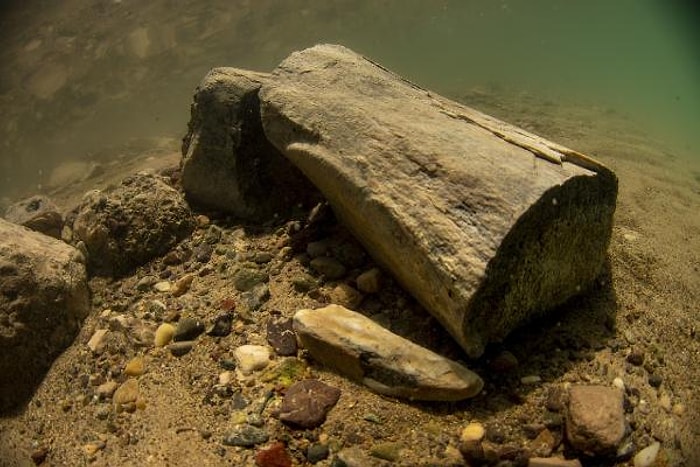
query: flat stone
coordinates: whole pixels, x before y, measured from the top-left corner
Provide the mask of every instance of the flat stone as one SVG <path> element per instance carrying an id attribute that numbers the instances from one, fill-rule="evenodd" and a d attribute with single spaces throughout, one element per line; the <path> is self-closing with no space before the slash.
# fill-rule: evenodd
<path id="1" fill-rule="evenodd" d="M 622 392 L 615 388 L 600 386 L 574 386 L 569 389 L 569 400 L 566 421 L 566 429 L 568 440 L 575 449 L 587 455 L 593 456 L 614 454 L 623 438 L 625 430 L 625 422 Z"/>
<path id="2" fill-rule="evenodd" d="M 105 342 L 105 338 L 109 331 L 110 330 L 104 329 L 97 329 L 90 338 L 87 343 L 87 347 L 94 353 L 97 354 L 101 353 L 104 348 Z"/>
<path id="3" fill-rule="evenodd" d="M 207 331 L 207 334 L 214 337 L 223 337 L 228 336 L 231 332 L 232 325 L 233 321 L 233 313 L 229 312 L 225 312 L 215 317 L 214 321 L 210 327 Z"/>
<path id="4" fill-rule="evenodd" d="M 129 361 L 126 365 L 124 370 L 124 374 L 128 376 L 140 376 L 144 373 L 145 369 L 145 364 L 143 356 L 136 356 Z"/>
<path id="5" fill-rule="evenodd" d="M 96 387 L 96 393 L 101 399 L 112 397 L 114 393 L 119 386 L 117 382 L 113 381 L 108 381 Z"/>
<path id="6" fill-rule="evenodd" d="M 270 318 L 267 323 L 267 341 L 273 348 L 278 355 L 283 356 L 294 356 L 297 352 L 297 339 L 293 327 L 293 320 L 290 318 Z"/>
<path id="7" fill-rule="evenodd" d="M 172 296 L 177 297 L 184 295 L 190 288 L 194 278 L 194 276 L 190 274 L 187 274 L 176 281 L 171 289 Z"/>
<path id="8" fill-rule="evenodd" d="M 193 341 L 179 341 L 168 345 L 168 349 L 173 356 L 179 357 L 184 355 L 190 352 L 194 346 L 195 342 Z"/>
<path id="9" fill-rule="evenodd" d="M 331 305 L 317 310 L 299 310 L 294 317 L 294 327 L 304 348 L 317 360 L 354 380 L 362 383 L 378 393 L 411 399 L 453 401 L 473 397 L 481 391 L 483 383 L 480 377 L 460 364 L 448 359 L 392 333 L 361 314 L 337 305 Z"/>
<path id="10" fill-rule="evenodd" d="M 248 424 L 244 424 L 237 427 L 226 435 L 223 440 L 223 444 L 229 446 L 250 447 L 264 443 L 269 440 L 269 434 L 264 429 L 258 428 Z"/>
<path id="11" fill-rule="evenodd" d="M 528 460 L 528 467 L 582 467 L 581 462 L 577 459 L 565 459 L 554 457 L 549 457 L 545 458 L 541 457 L 533 457 Z"/>
<path id="12" fill-rule="evenodd" d="M 234 355 L 237 362 L 237 367 L 243 375 L 248 375 L 264 368 L 270 363 L 270 349 L 264 346 L 254 345 L 243 345 L 234 349 Z"/>
<path id="13" fill-rule="evenodd" d="M 244 267 L 235 272 L 233 278 L 233 284 L 236 289 L 241 292 L 246 292 L 251 290 L 258 285 L 268 281 L 269 280 L 268 276 L 264 271 L 252 268 Z"/>
<path id="14" fill-rule="evenodd" d="M 325 384 L 317 380 L 311 379 L 299 381 L 288 388 L 282 401 L 280 408 L 279 419 L 285 423 L 302 428 L 314 428 L 321 425 L 325 420 L 327 414 L 330 410 L 337 402 L 341 393 L 339 389 Z"/>

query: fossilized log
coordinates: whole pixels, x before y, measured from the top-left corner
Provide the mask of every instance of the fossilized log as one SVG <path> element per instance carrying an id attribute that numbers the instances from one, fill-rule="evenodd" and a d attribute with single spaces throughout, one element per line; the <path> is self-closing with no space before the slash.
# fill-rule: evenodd
<path id="1" fill-rule="evenodd" d="M 378 262 L 384 265 L 423 306 L 438 318 L 471 357 L 479 357 L 487 343 L 502 339 L 514 328 L 537 314 L 543 314 L 589 286 L 602 270 L 611 233 L 618 181 L 611 171 L 587 157 L 415 86 L 371 61 L 343 47 L 322 45 L 291 54 L 263 83 L 258 94 L 265 137 L 324 194 L 341 220 L 348 226 Z"/>

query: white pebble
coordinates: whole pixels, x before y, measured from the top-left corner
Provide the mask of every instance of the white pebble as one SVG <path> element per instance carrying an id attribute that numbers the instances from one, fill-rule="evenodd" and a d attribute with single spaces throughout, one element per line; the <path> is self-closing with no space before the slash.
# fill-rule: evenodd
<path id="1" fill-rule="evenodd" d="M 266 346 L 252 345 L 242 345 L 234 350 L 234 355 L 237 362 L 237 367 L 243 375 L 248 375 L 255 371 L 265 368 L 269 363 L 270 355 L 270 351 Z"/>
<path id="2" fill-rule="evenodd" d="M 167 292 L 171 290 L 172 286 L 172 284 L 168 281 L 162 281 L 157 283 L 153 286 L 156 291 L 161 292 Z"/>
<path id="3" fill-rule="evenodd" d="M 462 442 L 467 443 L 476 442 L 481 441 L 484 437 L 485 433 L 485 429 L 483 425 L 477 422 L 472 422 L 467 425 L 462 431 L 460 438 Z"/>
<path id="4" fill-rule="evenodd" d="M 520 382 L 524 385 L 532 385 L 541 382 L 541 377 L 536 375 L 529 375 L 521 378 Z"/>
<path id="5" fill-rule="evenodd" d="M 624 382 L 621 377 L 616 377 L 613 381 L 613 386 L 623 391 L 625 390 L 625 386 Z"/>
<path id="6" fill-rule="evenodd" d="M 108 330 L 106 329 L 97 329 L 87 343 L 88 348 L 94 353 L 100 353 L 104 346 L 104 341 L 106 334 L 107 336 Z"/>
<path id="7" fill-rule="evenodd" d="M 635 456 L 633 462 L 635 467 L 649 467 L 653 465 L 659 452 L 660 448 L 660 442 L 655 442 L 638 452 Z"/>

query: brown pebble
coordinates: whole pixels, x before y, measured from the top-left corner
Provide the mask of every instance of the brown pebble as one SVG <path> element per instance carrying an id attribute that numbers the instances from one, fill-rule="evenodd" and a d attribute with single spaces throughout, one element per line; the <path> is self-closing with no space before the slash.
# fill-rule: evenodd
<path id="1" fill-rule="evenodd" d="M 267 448 L 263 449 L 256 453 L 255 458 L 256 467 L 292 467 L 292 462 L 283 442 L 276 442 Z"/>
<path id="2" fill-rule="evenodd" d="M 286 423 L 303 428 L 314 428 L 320 425 L 325 421 L 326 415 L 337 402 L 341 393 L 340 389 L 325 384 L 317 380 L 311 379 L 307 379 L 293 384 L 286 392 L 280 408 L 279 419 Z"/>
<path id="3" fill-rule="evenodd" d="M 145 369 L 145 365 L 144 360 L 142 356 L 136 356 L 129 361 L 125 367 L 124 372 L 127 376 L 140 376 L 144 373 Z"/>

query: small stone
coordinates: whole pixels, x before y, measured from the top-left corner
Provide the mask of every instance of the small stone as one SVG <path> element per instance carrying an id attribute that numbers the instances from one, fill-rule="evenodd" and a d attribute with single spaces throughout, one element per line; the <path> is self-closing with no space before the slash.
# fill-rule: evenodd
<path id="1" fill-rule="evenodd" d="M 460 441 L 467 443 L 472 442 L 479 442 L 484 438 L 485 434 L 485 430 L 484 426 L 480 423 L 476 422 L 472 422 L 467 425 L 461 432 Z"/>
<path id="2" fill-rule="evenodd" d="M 659 453 L 661 446 L 659 442 L 655 442 L 641 450 L 634 456 L 633 463 L 634 467 L 649 467 L 653 466 Z"/>
<path id="3" fill-rule="evenodd" d="M 364 272 L 357 277 L 356 281 L 357 287 L 361 292 L 370 294 L 371 293 L 378 293 L 381 288 L 381 271 L 377 268 L 373 268 L 369 270 Z"/>
<path id="4" fill-rule="evenodd" d="M 303 293 L 308 292 L 318 286 L 317 280 L 310 275 L 303 273 L 298 276 L 292 278 L 292 284 L 294 288 L 297 292 Z"/>
<path id="5" fill-rule="evenodd" d="M 376 444 L 371 448 L 370 454 L 374 457 L 392 462 L 394 462 L 399 459 L 400 454 L 403 447 L 400 443 L 392 442 L 385 442 Z"/>
<path id="6" fill-rule="evenodd" d="M 529 448 L 535 455 L 543 457 L 547 457 L 551 455 L 554 449 L 558 445 L 557 441 L 551 431 L 545 428 L 541 431 L 534 440 L 530 443 Z"/>
<path id="7" fill-rule="evenodd" d="M 255 462 L 257 467 L 292 467 L 292 462 L 283 442 L 276 442 L 269 447 L 258 451 L 255 456 Z"/>
<path id="8" fill-rule="evenodd" d="M 259 284 L 243 294 L 241 300 L 239 314 L 258 311 L 262 306 L 262 305 L 269 300 L 270 296 L 269 288 L 267 284 Z"/>
<path id="9" fill-rule="evenodd" d="M 273 367 L 266 370 L 264 372 L 259 378 L 260 381 L 273 383 L 278 387 L 287 388 L 304 377 L 307 367 L 303 361 L 292 357 L 284 359 L 278 364 Z"/>
<path id="10" fill-rule="evenodd" d="M 533 457 L 528 460 L 528 467 L 582 467 L 581 462 L 577 459 L 570 459 L 570 460 L 554 457 Z"/>
<path id="11" fill-rule="evenodd" d="M 108 330 L 106 329 L 97 329 L 93 334 L 89 340 L 87 344 L 88 347 L 93 353 L 98 354 L 102 352 L 104 348 L 105 340 L 106 334 L 107 336 Z"/>
<path id="12" fill-rule="evenodd" d="M 568 410 L 566 424 L 566 431 L 569 441 L 573 447 L 587 455 L 595 456 L 613 454 L 624 437 L 625 429 L 625 422 L 622 393 L 618 389 L 602 386 L 575 386 L 570 388 Z"/>
<path id="13" fill-rule="evenodd" d="M 136 402 L 139 396 L 139 388 L 137 380 L 133 378 L 130 378 L 125 382 L 114 392 L 113 401 L 115 407 L 118 412 L 123 410 L 134 411 Z M 132 410 L 128 409 L 132 408 Z"/>
<path id="14" fill-rule="evenodd" d="M 268 263 L 272 260 L 273 256 L 271 253 L 267 252 L 257 252 L 254 257 L 253 260 L 256 264 L 263 264 Z"/>
<path id="15" fill-rule="evenodd" d="M 210 218 L 205 215 L 201 214 L 196 216 L 196 221 L 199 228 L 203 228 L 208 226 L 210 223 Z"/>
<path id="16" fill-rule="evenodd" d="M 362 294 L 348 284 L 342 283 L 332 289 L 329 295 L 331 303 L 343 306 L 350 309 L 357 307 L 361 302 L 363 298 Z"/>
<path id="17" fill-rule="evenodd" d="M 325 420 L 327 414 L 330 410 L 337 402 L 341 393 L 339 389 L 325 384 L 317 380 L 309 379 L 294 383 L 286 392 L 280 407 L 279 418 L 282 422 L 302 428 L 314 428 L 321 425 Z"/>
<path id="18" fill-rule="evenodd" d="M 667 412 L 671 412 L 672 408 L 672 404 L 671 397 L 667 394 L 665 393 L 660 396 L 658 400 L 659 406 Z"/>
<path id="19" fill-rule="evenodd" d="M 244 345 L 235 349 L 234 353 L 237 363 L 237 367 L 243 375 L 248 375 L 258 370 L 265 368 L 270 363 L 270 352 L 268 348 L 264 346 L 254 345 Z"/>
<path id="20" fill-rule="evenodd" d="M 225 372 L 220 373 L 218 378 L 219 382 L 220 385 L 224 385 L 225 386 L 230 384 L 233 379 L 233 372 L 229 371 L 225 371 Z"/>
<path id="21" fill-rule="evenodd" d="M 35 465 L 39 465 L 43 464 L 47 457 L 50 451 L 50 449 L 44 446 L 37 449 L 31 453 L 31 458 Z"/>
<path id="22" fill-rule="evenodd" d="M 172 287 L 172 284 L 168 281 L 161 281 L 154 284 L 153 288 L 158 292 L 162 292 L 162 293 L 170 291 Z"/>
<path id="23" fill-rule="evenodd" d="M 547 410 L 554 412 L 560 412 L 564 409 L 566 404 L 567 394 L 563 387 L 554 387 L 548 392 L 547 397 L 546 403 L 545 403 Z"/>
<path id="24" fill-rule="evenodd" d="M 630 364 L 637 366 L 641 366 L 644 362 L 645 356 L 644 354 L 641 350 L 637 349 L 633 349 L 628 355 L 626 359 Z"/>
<path id="25" fill-rule="evenodd" d="M 324 276 L 329 280 L 338 280 L 344 277 L 346 273 L 346 269 L 344 265 L 337 260 L 333 258 L 325 256 L 320 256 L 311 260 L 310 265 L 313 270 Z"/>
<path id="26" fill-rule="evenodd" d="M 233 321 L 233 313 L 228 312 L 218 315 L 215 319 L 211 326 L 207 331 L 207 334 L 214 337 L 223 337 L 227 336 L 231 333 L 231 329 Z"/>
<path id="27" fill-rule="evenodd" d="M 171 293 L 173 297 L 179 297 L 185 294 L 190 288 L 194 278 L 194 276 L 190 274 L 187 274 L 175 282 L 171 289 Z"/>
<path id="28" fill-rule="evenodd" d="M 294 356 L 297 352 L 297 340 L 296 335 L 293 329 L 293 320 L 290 318 L 270 318 L 267 323 L 267 341 L 273 348 L 278 355 L 283 356 Z"/>
<path id="29" fill-rule="evenodd" d="M 483 381 L 477 375 L 458 363 L 443 357 L 389 331 L 365 316 L 337 305 L 331 305 L 315 310 L 299 310 L 294 317 L 294 327 L 301 343 L 315 359 L 382 394 L 418 400 L 431 400 L 454 401 L 472 397 L 479 393 L 483 386 Z"/>
<path id="30" fill-rule="evenodd" d="M 337 457 L 331 464 L 332 467 L 359 467 L 372 466 L 377 464 L 377 461 L 366 455 L 362 449 L 356 446 L 351 446 L 353 447 L 344 448 L 337 453 Z"/>
<path id="31" fill-rule="evenodd" d="M 180 320 L 177 325 L 173 338 L 174 342 L 185 341 L 190 341 L 195 339 L 204 332 L 205 326 L 203 322 L 193 318 L 185 317 Z"/>
<path id="32" fill-rule="evenodd" d="M 624 382 L 621 377 L 616 377 L 613 381 L 613 386 L 624 392 L 625 390 L 625 386 Z"/>
<path id="33" fill-rule="evenodd" d="M 313 443 L 307 448 L 306 457 L 311 464 L 315 464 L 319 462 L 328 458 L 329 454 L 329 449 L 328 445 L 319 443 Z"/>
<path id="34" fill-rule="evenodd" d="M 147 291 L 153 287 L 153 285 L 159 280 L 154 276 L 150 275 L 146 275 L 139 280 L 136 285 L 136 290 L 143 292 Z"/>
<path id="35" fill-rule="evenodd" d="M 213 251 L 212 246 L 208 243 L 204 243 L 194 247 L 192 252 L 195 261 L 199 263 L 207 263 L 211 258 Z"/>
<path id="36" fill-rule="evenodd" d="M 493 371 L 499 373 L 507 373 L 512 371 L 517 368 L 519 363 L 517 359 L 511 352 L 504 350 L 494 357 L 489 363 L 489 368 Z"/>
<path id="37" fill-rule="evenodd" d="M 537 375 L 529 375 L 521 378 L 520 380 L 522 385 L 533 385 L 538 383 L 541 382 L 541 377 Z"/>
<path id="38" fill-rule="evenodd" d="M 140 376 L 144 373 L 145 369 L 145 365 L 144 360 L 142 356 L 136 356 L 129 361 L 125 367 L 124 372 L 127 376 L 133 376 L 135 377 Z"/>
<path id="39" fill-rule="evenodd" d="M 655 373 L 649 376 L 648 381 L 649 385 L 655 388 L 659 388 L 662 385 L 663 379 L 659 374 Z"/>
<path id="40" fill-rule="evenodd" d="M 172 325 L 168 323 L 162 323 L 157 329 L 155 333 L 154 339 L 154 343 L 156 347 L 163 347 L 171 342 L 175 334 L 176 328 Z"/>
<path id="41" fill-rule="evenodd" d="M 100 399 L 105 399 L 113 396 L 114 393 L 118 387 L 118 383 L 114 381 L 108 381 L 96 387 L 96 393 Z"/>
<path id="42" fill-rule="evenodd" d="M 93 442 L 83 445 L 83 451 L 89 456 L 93 456 L 99 451 L 105 448 L 105 443 L 101 441 L 96 441 L 98 442 Z"/>
<path id="43" fill-rule="evenodd" d="M 194 341 L 182 341 L 176 342 L 168 345 L 168 349 L 173 356 L 179 357 L 189 353 L 192 349 L 195 343 Z"/>
<path id="44" fill-rule="evenodd" d="M 238 426 L 224 437 L 223 444 L 229 446 L 250 447 L 267 442 L 269 439 L 269 435 L 264 429 L 258 428 L 248 424 L 245 424 Z"/>
<path id="45" fill-rule="evenodd" d="M 678 404 L 674 404 L 672 410 L 673 414 L 677 416 L 681 416 L 685 414 L 686 410 L 686 406 L 682 403 L 676 403 Z"/>
<path id="46" fill-rule="evenodd" d="M 241 268 L 233 275 L 233 284 L 236 289 L 241 292 L 246 292 L 251 290 L 256 286 L 265 282 L 267 282 L 268 278 L 267 274 L 257 269 L 247 268 Z"/>

